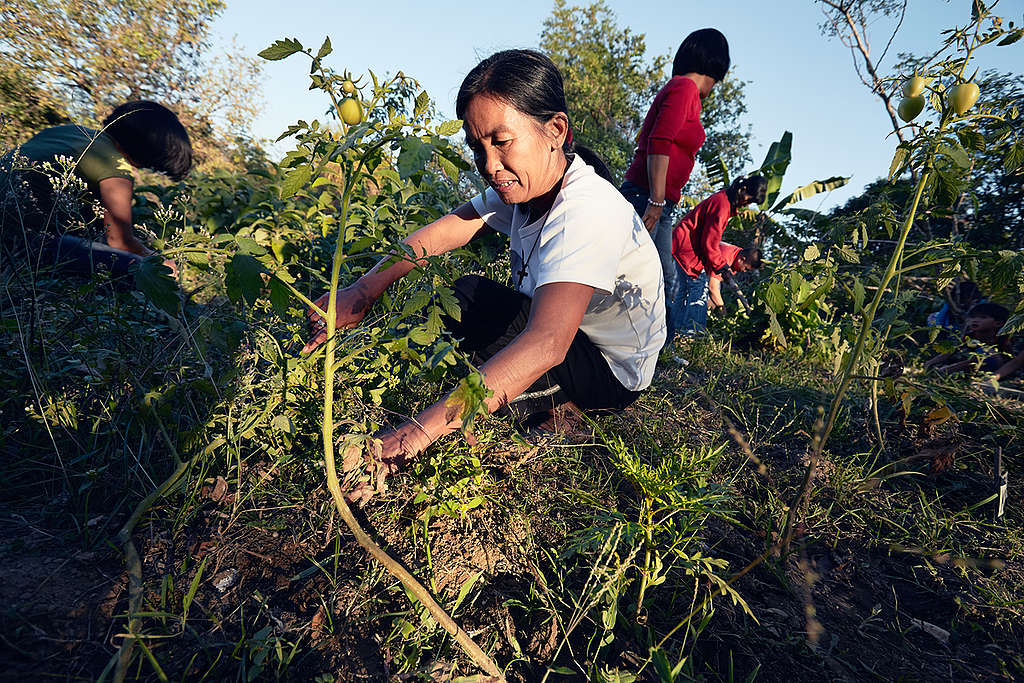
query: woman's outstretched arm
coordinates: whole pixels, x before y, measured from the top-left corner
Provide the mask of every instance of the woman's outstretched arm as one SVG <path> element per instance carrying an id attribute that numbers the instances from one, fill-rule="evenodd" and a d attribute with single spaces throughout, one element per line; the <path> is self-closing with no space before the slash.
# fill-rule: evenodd
<path id="1" fill-rule="evenodd" d="M 346 329 L 358 325 L 367 311 L 389 286 L 413 270 L 417 264 L 407 259 L 398 260 L 390 265 L 385 265 L 394 258 L 392 254 L 384 258 L 352 285 L 338 290 L 336 329 Z M 465 245 L 484 228 L 484 222 L 468 201 L 452 212 L 409 235 L 403 242 L 411 247 L 417 257 L 439 255 Z M 311 308 L 306 314 L 314 326 L 315 335 L 306 343 L 302 351 L 311 352 L 326 340 L 326 330 L 321 315 Z M 326 307 L 330 292 L 324 294 L 313 303 L 322 309 Z"/>
<path id="2" fill-rule="evenodd" d="M 487 408 L 492 411 L 524 391 L 545 372 L 563 361 L 576 335 L 594 290 L 591 286 L 568 282 L 546 284 L 536 290 L 526 327 L 511 343 L 488 360 L 481 368 L 487 387 L 494 393 L 487 401 Z M 412 420 L 382 436 L 384 459 L 400 461 L 418 454 L 440 437 L 461 427 L 460 411 L 451 409 L 446 396 Z"/>

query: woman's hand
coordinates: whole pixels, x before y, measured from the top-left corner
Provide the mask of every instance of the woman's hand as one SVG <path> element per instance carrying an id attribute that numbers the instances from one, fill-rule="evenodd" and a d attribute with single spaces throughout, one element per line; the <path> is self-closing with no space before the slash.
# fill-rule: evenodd
<path id="1" fill-rule="evenodd" d="M 644 214 L 642 218 L 643 222 L 649 233 L 653 233 L 662 215 L 664 207 L 662 206 L 658 206 L 648 203 Z"/>
<path id="2" fill-rule="evenodd" d="M 421 428 L 412 422 L 406 422 L 395 429 L 379 435 L 381 443 L 381 460 L 394 471 L 399 469 L 431 445 L 433 439 Z"/>
<path id="3" fill-rule="evenodd" d="M 179 269 L 176 263 L 173 259 L 165 259 L 162 264 L 170 269 L 172 278 L 177 278 L 179 274 Z"/>
<path id="4" fill-rule="evenodd" d="M 412 459 L 430 445 L 431 439 L 419 426 L 411 422 L 407 422 L 394 430 L 386 432 L 363 444 L 351 445 L 342 452 L 341 462 L 344 475 L 345 498 L 349 503 L 363 505 L 376 494 L 385 492 L 388 488 L 387 479 L 398 472 Z"/>
<path id="5" fill-rule="evenodd" d="M 358 282 L 351 286 L 337 291 L 335 330 L 352 328 L 360 323 L 373 302 L 363 283 Z M 314 308 L 310 308 L 307 313 L 313 335 L 303 348 L 301 352 L 306 353 L 313 351 L 327 339 L 327 329 L 325 320 Z M 328 291 L 313 303 L 323 311 L 328 307 L 330 294 Z"/>

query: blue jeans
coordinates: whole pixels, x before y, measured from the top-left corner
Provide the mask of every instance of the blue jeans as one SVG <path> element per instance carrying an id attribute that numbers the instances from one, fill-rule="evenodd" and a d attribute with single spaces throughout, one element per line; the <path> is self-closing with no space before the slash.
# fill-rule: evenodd
<path id="1" fill-rule="evenodd" d="M 661 263 L 665 285 L 665 296 L 667 311 L 671 311 L 673 303 L 677 295 L 677 275 L 674 260 L 672 256 L 672 234 L 674 226 L 673 218 L 675 203 L 667 200 L 660 218 L 651 235 L 657 249 Z M 649 197 L 649 191 L 629 181 L 625 181 L 619 190 L 641 217 L 645 214 Z M 671 323 L 669 323 L 669 340 L 672 335 Z"/>
<path id="2" fill-rule="evenodd" d="M 688 335 L 694 335 L 705 331 L 707 324 L 707 307 L 709 295 L 708 285 L 709 279 L 706 271 L 695 277 L 686 274 L 675 262 L 679 286 L 675 303 L 670 312 L 671 325 L 670 329 Z"/>

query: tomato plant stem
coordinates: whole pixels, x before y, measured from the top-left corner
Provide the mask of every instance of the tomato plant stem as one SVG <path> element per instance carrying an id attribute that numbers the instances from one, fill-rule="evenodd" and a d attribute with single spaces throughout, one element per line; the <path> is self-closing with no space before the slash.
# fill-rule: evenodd
<path id="1" fill-rule="evenodd" d="M 844 366 L 840 384 L 831 403 L 824 427 L 814 440 L 813 448 L 810 460 L 807 465 L 801 487 L 788 508 L 781 549 L 787 552 L 795 530 L 795 521 L 799 510 L 807 501 L 809 490 L 820 456 L 833 428 L 844 398 L 852 382 L 854 373 L 861 357 L 877 311 L 890 283 L 895 276 L 926 185 L 931 173 L 930 169 L 924 171 L 918 181 L 913 202 L 908 215 L 903 224 L 900 235 L 893 253 L 868 308 L 864 313 L 858 336 Z"/>
<path id="2" fill-rule="evenodd" d="M 346 229 L 352 189 L 355 184 L 355 178 L 348 178 L 346 184 L 342 204 L 340 231 L 332 264 L 328 306 L 326 312 L 327 333 L 324 362 L 324 396 L 322 430 L 324 463 L 328 487 L 340 516 L 359 544 L 393 576 L 399 580 L 430 614 L 458 643 L 478 667 L 499 681 L 506 680 L 495 663 L 445 611 L 434 599 L 427 589 L 407 570 L 378 545 L 361 527 L 344 498 L 337 472 L 334 449 L 333 421 L 335 356 L 337 341 L 335 337 L 337 317 L 337 293 L 344 250 Z M 357 172 L 362 168 L 364 159 L 360 159 Z"/>

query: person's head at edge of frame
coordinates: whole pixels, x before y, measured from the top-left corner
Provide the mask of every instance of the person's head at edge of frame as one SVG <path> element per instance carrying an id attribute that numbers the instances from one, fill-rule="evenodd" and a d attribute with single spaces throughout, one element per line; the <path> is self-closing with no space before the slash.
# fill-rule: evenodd
<path id="1" fill-rule="evenodd" d="M 672 76 L 687 76 L 696 82 L 701 99 L 708 96 L 715 85 L 723 80 L 731 64 L 728 41 L 721 32 L 713 28 L 704 28 L 690 33 L 679 46 L 673 60 Z"/>
<path id="2" fill-rule="evenodd" d="M 192 167 L 193 159 L 192 146 L 188 133 L 174 112 L 159 103 L 143 100 L 125 102 L 115 108 L 103 122 L 103 131 L 109 135 L 130 164 L 138 168 L 147 168 L 166 175 L 174 181 L 181 180 Z"/>
<path id="3" fill-rule="evenodd" d="M 762 265 L 762 249 L 752 246 L 741 249 L 736 255 L 730 267 L 734 273 L 742 273 L 760 269 Z"/>
<path id="4" fill-rule="evenodd" d="M 996 343 L 999 329 L 1004 326 L 1009 316 L 1009 310 L 998 304 L 985 302 L 974 305 L 967 313 L 964 328 L 965 335 L 984 343 Z"/>
<path id="5" fill-rule="evenodd" d="M 549 58 L 534 50 L 506 50 L 491 55 L 471 70 L 462 83 L 456 101 L 456 115 L 463 120 L 466 138 L 481 176 L 506 204 L 530 202 L 544 204 L 558 184 L 566 168 L 567 156 L 575 151 L 561 73 Z"/>

